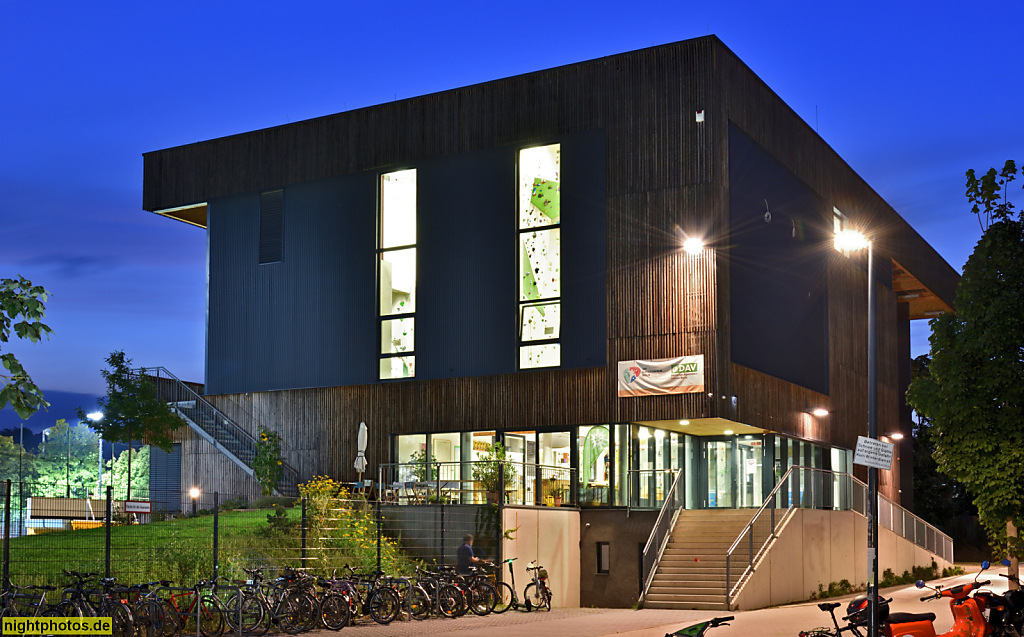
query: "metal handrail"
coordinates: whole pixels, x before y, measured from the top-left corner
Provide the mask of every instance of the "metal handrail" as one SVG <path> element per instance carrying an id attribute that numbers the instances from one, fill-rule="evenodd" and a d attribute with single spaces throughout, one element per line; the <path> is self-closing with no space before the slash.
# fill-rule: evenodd
<path id="1" fill-rule="evenodd" d="M 780 491 L 793 476 L 795 471 L 808 472 L 833 476 L 833 480 L 838 478 L 848 480 L 853 484 L 865 489 L 867 485 L 851 474 L 795 465 L 789 468 L 766 498 L 764 502 L 729 548 L 726 555 L 726 580 L 727 602 L 731 603 L 735 593 L 749 573 L 754 571 L 754 565 L 761 557 L 770 543 L 775 538 L 778 525 L 790 515 L 793 509 L 803 508 L 800 498 L 791 493 L 785 517 L 777 523 L 775 513 L 775 500 Z M 904 516 L 908 515 L 916 521 L 934 532 L 936 540 L 934 547 L 918 542 L 916 536 L 912 539 L 906 533 L 906 529 L 896 530 L 891 520 L 883 527 L 935 553 L 941 553 L 943 558 L 952 561 L 952 539 L 947 535 L 886 497 L 878 495 L 894 509 L 900 510 Z M 737 578 L 734 586 L 730 587 L 731 579 L 731 558 L 746 536 L 748 543 L 748 561 L 742 574 Z M 753 544 L 754 540 L 754 525 L 767 509 L 771 512 L 771 527 L 769 535 L 755 553 Z M 863 515 L 867 513 L 854 508 L 851 497 L 842 510 L 850 510 Z M 811 508 L 816 508 L 812 482 Z"/>
<path id="2" fill-rule="evenodd" d="M 648 592 L 659 563 L 671 534 L 664 531 L 666 526 L 670 529 L 674 526 L 676 517 L 681 507 L 674 506 L 677 502 L 676 494 L 680 481 L 683 477 L 684 469 L 679 469 L 669 490 L 666 495 L 658 516 L 642 552 L 643 583 L 643 587 L 640 594 L 641 603 Z M 657 544 L 657 552 L 648 568 L 647 563 L 655 544 Z M 667 515 L 672 517 L 671 523 L 666 523 Z M 671 514 L 667 513 L 670 508 L 674 508 Z M 663 535 L 659 540 L 658 535 Z"/>
<path id="3" fill-rule="evenodd" d="M 398 485 L 403 485 L 408 481 L 400 479 L 403 473 L 423 476 L 423 480 L 415 480 L 416 484 L 433 487 L 438 495 L 444 486 L 454 483 L 475 483 L 473 466 L 499 463 L 505 467 L 512 468 L 516 473 L 515 480 L 507 480 L 507 470 L 501 473 L 502 483 L 499 490 L 508 494 L 515 493 L 518 497 L 508 504 L 534 505 L 540 500 L 540 491 L 534 493 L 533 502 L 527 502 L 523 481 L 536 483 L 545 479 L 545 476 L 564 476 L 563 480 L 568 483 L 567 496 L 562 503 L 575 506 L 577 502 L 578 481 L 576 468 L 553 465 L 544 465 L 506 460 L 475 460 L 447 462 L 432 461 L 424 462 L 380 463 L 378 477 L 381 488 Z M 464 494 L 473 495 L 466 489 L 461 489 Z"/>
<path id="4" fill-rule="evenodd" d="M 181 380 L 163 366 L 144 367 L 137 370 L 141 374 L 154 376 L 158 379 L 165 378 L 174 381 L 176 390 L 175 398 L 184 399 L 171 401 L 176 403 L 194 401 L 197 408 L 213 419 L 219 420 L 220 425 L 234 438 L 240 448 L 229 449 L 232 453 L 245 450 L 247 458 L 238 458 L 251 467 L 251 463 L 255 457 L 257 446 L 256 439 L 221 411 L 214 406 L 186 383 Z M 282 461 L 282 484 L 296 485 L 299 479 L 298 473 L 293 467 Z M 216 431 L 211 431 L 201 422 L 194 423 L 200 427 L 208 434 L 223 445 L 224 441 L 220 440 L 216 435 Z"/>

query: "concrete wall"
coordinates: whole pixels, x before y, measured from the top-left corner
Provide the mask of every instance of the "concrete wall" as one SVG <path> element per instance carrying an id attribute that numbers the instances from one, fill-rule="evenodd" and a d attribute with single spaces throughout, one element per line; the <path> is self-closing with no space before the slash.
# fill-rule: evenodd
<path id="1" fill-rule="evenodd" d="M 640 551 L 648 539 L 658 515 L 658 511 L 632 511 L 628 513 L 622 509 L 588 509 L 580 512 L 580 604 L 585 607 L 630 608 L 638 601 L 640 582 Z M 597 573 L 597 542 L 609 542 L 610 561 L 608 573 Z"/>
<path id="2" fill-rule="evenodd" d="M 768 554 L 762 561 L 735 601 L 735 610 L 750 610 L 805 600 L 818 591 L 819 583 L 827 588 L 829 583 L 847 579 L 855 586 L 865 587 L 867 580 L 867 520 L 857 513 L 798 509 L 782 530 Z M 879 574 L 889 567 L 897 575 L 916 566 L 929 566 L 934 559 L 941 570 L 951 563 L 881 527 L 879 535 Z M 737 576 L 739 570 L 735 565 L 732 570 Z"/>
<path id="3" fill-rule="evenodd" d="M 526 586 L 530 581 L 525 568 L 533 559 L 548 570 L 553 607 L 580 607 L 580 511 L 571 508 L 521 507 L 505 507 L 503 525 L 505 529 L 516 529 L 512 538 L 504 541 L 503 554 L 505 558 L 518 558 L 513 564 L 516 591 L 520 598 Z"/>

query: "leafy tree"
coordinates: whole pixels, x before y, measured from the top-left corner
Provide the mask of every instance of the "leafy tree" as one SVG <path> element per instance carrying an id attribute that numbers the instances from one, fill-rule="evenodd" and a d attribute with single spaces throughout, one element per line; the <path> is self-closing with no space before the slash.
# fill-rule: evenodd
<path id="1" fill-rule="evenodd" d="M 28 280 L 20 276 L 16 279 L 0 279 L 0 343 L 9 342 L 12 327 L 17 338 L 27 339 L 34 343 L 51 334 L 53 330 L 39 320 L 45 316 L 45 303 L 50 294 L 41 286 L 35 286 Z M 0 361 L 7 373 L 0 371 L 0 410 L 9 403 L 21 419 L 26 419 L 38 410 L 49 407 L 49 403 L 44 400 L 42 392 L 15 356 L 9 352 L 0 355 Z"/>
<path id="2" fill-rule="evenodd" d="M 922 518 L 940 527 L 947 527 L 952 520 L 964 515 L 976 516 L 978 512 L 969 494 L 963 485 L 940 471 L 933 455 L 935 451 L 935 430 L 930 420 L 918 413 L 912 430 L 913 462 L 914 512 Z M 931 358 L 927 355 L 920 355 L 912 361 L 912 378 L 916 379 L 928 375 Z"/>
<path id="3" fill-rule="evenodd" d="M 105 360 L 110 369 L 100 371 L 108 387 L 106 397 L 98 399 L 97 404 L 104 416 L 92 425 L 104 439 L 130 445 L 137 440 L 169 452 L 173 441 L 173 432 L 185 423 L 168 405 L 158 397 L 154 386 L 149 378 L 131 368 L 131 361 L 123 351 L 114 351 Z M 135 475 L 130 466 L 133 454 L 127 454 L 127 499 L 131 498 L 131 482 Z M 85 412 L 79 407 L 78 418 L 86 419 Z"/>
<path id="4" fill-rule="evenodd" d="M 61 496 L 80 494 L 84 495 L 97 489 L 98 458 L 99 454 L 98 445 L 99 436 L 87 426 L 82 424 L 70 426 L 64 419 L 60 419 L 51 427 L 45 441 L 41 444 L 34 465 L 33 476 L 36 481 L 50 487 L 48 491 L 48 495 Z"/>
<path id="5" fill-rule="evenodd" d="M 1024 392 L 1024 222 L 1006 197 L 1006 189 L 1018 172 L 1014 163 L 1009 160 L 999 174 L 993 168 L 979 179 L 972 170 L 967 173 L 967 196 L 982 224 L 983 234 L 965 266 L 955 299 L 956 314 L 943 315 L 932 321 L 930 373 L 913 381 L 908 392 L 908 402 L 933 424 L 937 468 L 964 485 L 974 498 L 980 517 L 997 551 L 1005 550 L 1019 557 L 1024 551 L 1019 533 L 1007 534 L 1008 521 L 1018 530 L 1024 523 Z"/>
<path id="6" fill-rule="evenodd" d="M 116 460 L 106 460 L 103 477 L 103 487 L 112 486 L 114 490 L 113 495 L 114 499 L 131 499 L 130 489 L 133 484 L 137 492 L 148 493 L 149 487 L 150 447 L 145 445 L 138 449 L 127 449 L 118 454 Z M 131 471 L 131 480 L 127 479 Z"/>
<path id="7" fill-rule="evenodd" d="M 22 475 L 31 473 L 35 456 L 22 449 L 21 445 L 12 437 L 0 436 L 0 480 L 11 480 L 15 482 L 21 481 Z"/>
<path id="8" fill-rule="evenodd" d="M 255 477 L 260 486 L 262 495 L 267 496 L 272 495 L 283 475 L 283 466 L 280 458 L 281 448 L 281 440 L 280 435 L 260 425 L 259 430 L 259 437 L 255 455 L 252 465 Z"/>

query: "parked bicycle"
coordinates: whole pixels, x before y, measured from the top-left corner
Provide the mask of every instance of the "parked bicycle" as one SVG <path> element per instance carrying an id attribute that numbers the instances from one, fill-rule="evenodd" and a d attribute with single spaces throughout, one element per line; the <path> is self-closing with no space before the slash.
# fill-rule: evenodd
<path id="1" fill-rule="evenodd" d="M 724 617 L 717 617 L 710 620 L 689 626 L 672 633 L 667 633 L 665 637 L 685 636 L 686 637 L 702 637 L 712 628 L 729 625 L 727 622 L 734 620 L 734 616 L 726 616 Z"/>
<path id="2" fill-rule="evenodd" d="M 525 605 L 528 611 L 538 607 L 550 611 L 551 607 L 552 594 L 548 585 L 548 574 L 546 569 L 536 564 L 536 559 L 528 565 L 526 569 L 528 573 L 532 573 L 532 582 L 526 586 L 524 593 Z"/>

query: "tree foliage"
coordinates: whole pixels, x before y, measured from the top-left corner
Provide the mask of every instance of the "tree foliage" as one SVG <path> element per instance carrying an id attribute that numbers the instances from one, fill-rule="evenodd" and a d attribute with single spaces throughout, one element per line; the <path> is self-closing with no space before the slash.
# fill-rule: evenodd
<path id="1" fill-rule="evenodd" d="M 45 441 L 40 444 L 37 455 L 33 463 L 32 479 L 36 482 L 51 488 L 47 495 L 63 496 L 70 489 L 72 496 L 98 492 L 97 488 L 99 464 L 98 435 L 87 426 L 82 424 L 71 426 L 64 419 L 60 419 L 51 427 Z"/>
<path id="2" fill-rule="evenodd" d="M 283 465 L 280 457 L 281 449 L 281 440 L 280 435 L 260 425 L 259 430 L 259 436 L 255 455 L 252 465 L 255 477 L 260 486 L 262 495 L 268 496 L 274 493 L 283 475 Z"/>
<path id="3" fill-rule="evenodd" d="M 934 425 L 935 458 L 939 470 L 963 484 L 973 496 L 981 520 L 997 548 L 1007 546 L 1006 523 L 1011 520 L 1018 529 L 1024 526 L 1024 376 L 1024 224 L 1005 196 L 1005 189 L 1016 173 L 1014 162 L 1008 162 L 1001 173 L 991 170 L 979 180 L 968 171 L 967 195 L 976 214 L 985 215 L 984 233 L 965 265 L 955 300 L 956 314 L 941 315 L 932 321 L 930 373 L 911 382 L 907 401 Z M 1019 537 L 1010 539 L 1010 550 L 1019 555 L 1024 552 Z"/>
<path id="4" fill-rule="evenodd" d="M 185 423 L 169 405 L 158 397 L 152 380 L 131 368 L 131 361 L 123 351 L 115 351 L 105 359 L 110 370 L 100 370 L 107 385 L 107 395 L 96 402 L 103 415 L 93 426 L 104 439 L 130 445 L 135 441 L 141 441 L 167 452 L 171 451 L 174 431 Z M 126 467 L 128 498 L 135 471 Z M 80 407 L 77 415 L 84 420 L 87 416 Z M 129 468 L 133 454 L 128 454 Z"/>
<path id="5" fill-rule="evenodd" d="M 22 276 L 15 279 L 0 279 L 0 343 L 8 343 L 12 329 L 17 337 L 34 343 L 52 334 L 51 328 L 41 322 L 45 314 L 45 306 L 49 293 L 41 286 L 36 286 Z M 0 362 L 6 372 L 0 370 L 0 410 L 9 403 L 20 418 L 26 419 L 38 410 L 49 407 L 41 391 L 12 352 L 0 354 Z"/>
<path id="6" fill-rule="evenodd" d="M 150 379 L 130 368 L 132 361 L 121 351 L 115 351 L 105 359 L 110 370 L 100 370 L 107 385 L 107 395 L 98 399 L 97 406 L 104 416 L 92 425 L 105 440 L 129 444 L 135 441 L 143 441 L 169 453 L 173 439 L 173 431 L 182 426 L 184 422 L 165 401 L 160 400 Z M 80 407 L 77 415 L 84 420 L 87 416 Z"/>

